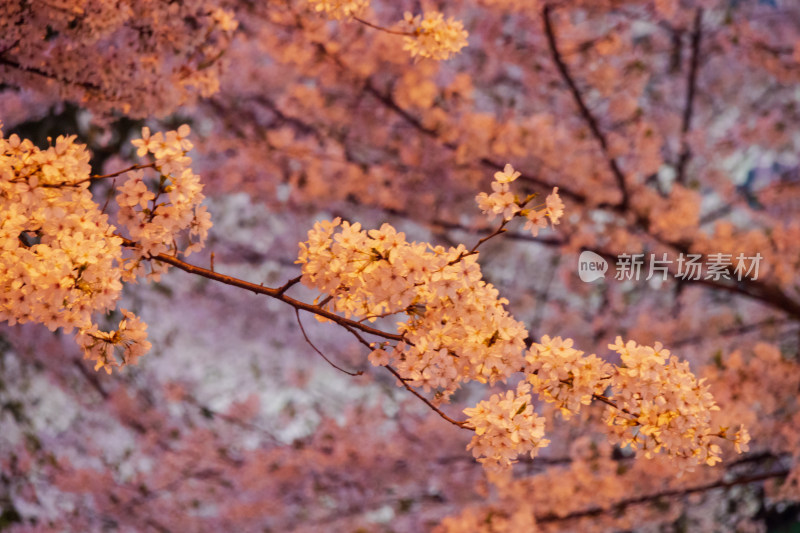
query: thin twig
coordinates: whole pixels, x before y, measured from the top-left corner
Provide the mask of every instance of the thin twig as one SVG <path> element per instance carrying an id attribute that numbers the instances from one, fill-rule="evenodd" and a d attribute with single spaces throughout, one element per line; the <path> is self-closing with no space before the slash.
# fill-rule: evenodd
<path id="1" fill-rule="evenodd" d="M 394 30 L 392 30 L 375 24 L 355 16 L 353 16 L 352 19 L 362 24 L 374 29 L 390 34 L 397 35 L 414 37 L 416 33 Z"/>
<path id="2" fill-rule="evenodd" d="M 476 253 L 478 248 L 484 243 L 494 237 L 501 234 L 506 232 L 505 226 L 509 223 L 511 219 L 504 219 L 498 228 L 492 233 L 480 239 L 470 251 L 471 255 L 472 254 Z"/>
<path id="3" fill-rule="evenodd" d="M 295 312 L 298 324 L 304 337 L 306 341 L 329 365 L 338 370 L 344 373 L 353 377 L 363 375 L 364 371 L 358 371 L 354 373 L 346 370 L 338 366 L 334 363 L 321 352 L 312 342 L 308 336 L 302 324 L 299 313 L 299 310 L 295 308 Z"/>
<path id="4" fill-rule="evenodd" d="M 113 178 L 134 170 L 149 168 L 154 168 L 156 163 L 149 163 L 147 164 L 136 164 L 126 168 L 109 174 L 101 175 L 93 175 L 88 178 L 75 183 L 77 184 L 93 180 L 105 179 L 109 178 Z"/>
<path id="5" fill-rule="evenodd" d="M 452 424 L 464 429 L 475 431 L 466 421 L 458 421 L 450 417 L 422 395 L 412 388 L 396 370 L 388 365 L 384 365 L 400 382 L 408 391 L 424 402 L 424 403 L 441 417 Z"/>
<path id="6" fill-rule="evenodd" d="M 333 299 L 333 295 L 328 295 L 322 300 L 316 304 L 316 306 L 322 309 L 329 302 Z"/>
<path id="7" fill-rule="evenodd" d="M 465 257 L 476 254 L 479 247 L 487 241 L 496 236 L 507 232 L 505 226 L 509 223 L 511 219 L 504 219 L 500 225 L 490 234 L 481 238 L 473 247 L 469 252 L 462 252 L 455 258 L 448 263 L 448 265 L 453 265 L 458 263 Z"/>
<path id="8" fill-rule="evenodd" d="M 102 208 L 101 213 L 105 214 L 109 203 L 111 198 L 112 198 L 114 190 L 116 189 L 116 179 L 114 179 L 113 178 L 111 187 L 108 191 L 107 194 L 106 199 Z"/>
<path id="9" fill-rule="evenodd" d="M 388 365 L 384 365 L 400 382 L 406 389 L 424 402 L 429 407 L 441 417 L 452 424 L 465 429 L 474 430 L 464 422 L 454 420 L 434 405 L 428 400 L 408 385 L 399 373 L 395 369 Z M 373 346 L 364 339 L 357 331 L 346 325 L 342 326 L 355 336 L 359 342 L 371 350 L 374 350 Z"/>
<path id="10" fill-rule="evenodd" d="M 288 289 L 297 284 L 301 281 L 302 275 L 291 279 L 285 283 L 285 284 L 278 288 L 278 294 L 281 295 L 285 293 Z"/>

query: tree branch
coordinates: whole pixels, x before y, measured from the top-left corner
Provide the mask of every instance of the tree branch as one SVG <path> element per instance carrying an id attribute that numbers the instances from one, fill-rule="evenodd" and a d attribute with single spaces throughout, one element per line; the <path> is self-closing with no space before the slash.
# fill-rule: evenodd
<path id="1" fill-rule="evenodd" d="M 689 72 L 686 84 L 686 97 L 682 120 L 681 137 L 681 152 L 676 167 L 676 182 L 681 184 L 685 183 L 686 178 L 685 174 L 686 166 L 691 156 L 691 150 L 687 141 L 686 137 L 691 127 L 691 121 L 693 114 L 693 108 L 696 92 L 696 83 L 699 64 L 699 56 L 702 33 L 702 8 L 698 8 L 695 15 L 694 24 L 692 35 L 692 51 Z"/>
<path id="2" fill-rule="evenodd" d="M 454 425 L 466 430 L 474 431 L 474 428 L 468 425 L 467 421 L 457 421 L 450 417 L 422 395 L 411 387 L 394 368 L 388 365 L 384 365 L 399 381 L 406 389 L 422 401 L 442 418 Z"/>
<path id="3" fill-rule="evenodd" d="M 186 262 L 174 257 L 163 254 L 159 254 L 149 259 L 169 264 L 183 271 L 258 294 L 265 295 L 279 300 L 290 305 L 296 309 L 303 310 L 330 320 L 342 326 L 346 325 L 369 334 L 396 341 L 405 341 L 404 336 L 385 332 L 346 318 L 324 309 L 316 305 L 306 303 L 287 296 L 283 287 L 277 288 L 272 288 L 249 282 L 206 269 Z M 136 247 L 136 243 L 127 239 L 123 239 L 125 246 Z"/>
<path id="4" fill-rule="evenodd" d="M 64 79 L 60 78 L 54 74 L 47 72 L 36 67 L 26 66 L 8 58 L 4 57 L 0 53 L 0 65 L 2 65 L 16 69 L 22 72 L 36 75 L 48 79 L 71 85 L 79 86 L 86 90 L 101 92 L 101 86 L 88 82 L 83 82 Z"/>
<path id="5" fill-rule="evenodd" d="M 586 104 L 580 91 L 558 49 L 554 29 L 551 18 L 553 6 L 548 4 L 544 7 L 542 16 L 544 24 L 544 28 L 552 58 L 563 80 L 568 86 L 575 102 L 578 107 L 583 118 L 589 127 L 593 135 L 599 143 L 612 173 L 616 179 L 618 187 L 622 195 L 621 208 L 626 209 L 629 203 L 629 197 L 624 176 L 615 158 L 610 156 L 607 139 L 601 131 L 597 120 Z"/>
<path id="6" fill-rule="evenodd" d="M 312 343 L 307 334 L 302 324 L 299 313 L 299 309 L 295 308 L 295 312 L 297 320 L 297 322 L 306 341 L 314 350 L 318 354 L 332 367 L 337 370 L 350 376 L 356 377 L 357 376 L 363 375 L 364 371 L 351 372 L 344 369 L 338 366 L 334 363 L 327 357 Z"/>
<path id="7" fill-rule="evenodd" d="M 625 499 L 605 507 L 594 507 L 561 516 L 551 513 L 537 517 L 537 523 L 544 523 L 591 517 L 611 512 L 617 512 L 622 511 L 629 506 L 656 501 L 662 498 L 687 495 L 707 491 L 718 488 L 729 488 L 740 485 L 754 483 L 788 475 L 790 469 L 781 469 L 776 471 L 737 478 L 730 481 L 719 480 L 694 487 L 667 490 L 647 495 Z"/>

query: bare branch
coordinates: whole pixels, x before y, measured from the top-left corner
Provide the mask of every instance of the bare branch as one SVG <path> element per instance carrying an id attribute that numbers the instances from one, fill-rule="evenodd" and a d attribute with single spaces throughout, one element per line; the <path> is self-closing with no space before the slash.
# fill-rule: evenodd
<path id="1" fill-rule="evenodd" d="M 544 28 L 547 38 L 552 58 L 562 78 L 569 88 L 583 118 L 589 127 L 593 135 L 599 143 L 606 158 L 610 169 L 616 179 L 618 187 L 622 195 L 620 207 L 624 209 L 628 206 L 629 198 L 624 176 L 615 158 L 610 155 L 606 137 L 601 131 L 597 120 L 586 104 L 580 91 L 558 49 L 554 29 L 551 18 L 553 6 L 549 4 L 544 6 L 543 15 Z"/>
<path id="2" fill-rule="evenodd" d="M 351 372 L 344 369 L 338 366 L 334 363 L 319 350 L 312 342 L 309 338 L 302 324 L 299 313 L 299 309 L 295 308 L 295 312 L 297 320 L 297 322 L 306 341 L 314 350 L 318 354 L 331 366 L 337 370 L 346 374 L 354 377 L 358 376 L 363 375 L 364 371 Z"/>
<path id="3" fill-rule="evenodd" d="M 408 391 L 424 402 L 424 403 L 441 417 L 452 424 L 464 429 L 472 431 L 475 430 L 465 421 L 457 421 L 450 417 L 417 391 L 413 389 L 395 369 L 388 365 L 384 366 L 391 372 Z"/>

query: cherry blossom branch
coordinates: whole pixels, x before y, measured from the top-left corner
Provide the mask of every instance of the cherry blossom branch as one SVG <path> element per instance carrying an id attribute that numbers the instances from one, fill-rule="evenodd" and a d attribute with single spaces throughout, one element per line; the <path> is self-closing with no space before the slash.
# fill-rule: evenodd
<path id="1" fill-rule="evenodd" d="M 294 278 L 293 278 L 285 283 L 285 284 L 277 289 L 279 294 L 283 295 L 281 294 L 285 293 L 288 289 L 297 284 L 301 281 L 302 277 L 303 276 L 298 276 Z"/>
<path id="2" fill-rule="evenodd" d="M 692 52 L 689 71 L 686 84 L 686 101 L 682 118 L 681 137 L 681 142 L 682 146 L 676 168 L 676 181 L 681 184 L 685 183 L 685 174 L 686 166 L 691 156 L 691 151 L 688 143 L 686 137 L 690 129 L 693 112 L 693 108 L 696 92 L 696 82 L 699 63 L 699 57 L 702 32 L 702 16 L 703 12 L 702 8 L 698 8 L 695 15 L 693 32 L 692 33 Z"/>
<path id="3" fill-rule="evenodd" d="M 599 143 L 606 158 L 611 171 L 616 179 L 618 187 L 622 195 L 621 208 L 626 209 L 629 203 L 629 197 L 624 176 L 615 158 L 610 155 L 606 137 L 601 131 L 597 120 L 586 104 L 580 91 L 558 49 L 554 29 L 551 18 L 553 8 L 552 4 L 546 4 L 542 13 L 544 28 L 552 58 L 562 78 L 569 88 L 575 102 L 579 109 L 582 116 L 589 127 L 593 135 Z"/>
<path id="4" fill-rule="evenodd" d="M 438 141 L 440 145 L 451 151 L 456 151 L 460 147 L 456 142 L 442 140 L 437 130 L 426 127 L 421 120 L 400 106 L 390 93 L 385 93 L 378 89 L 370 78 L 365 78 L 363 82 L 363 90 L 372 96 L 387 109 L 395 114 L 419 132 L 426 136 Z M 540 177 L 531 172 L 524 172 L 520 179 L 532 184 L 548 189 L 558 186 L 560 194 L 564 197 L 584 205 L 588 205 L 588 197 L 583 193 L 562 185 L 555 184 Z M 354 77 L 359 77 L 352 69 L 334 53 L 330 51 L 322 44 L 317 44 L 316 48 L 323 55 L 329 58 L 338 68 Z M 482 157 L 477 161 L 481 166 L 494 171 L 503 171 L 504 165 L 486 157 Z M 620 211 L 620 205 L 614 204 L 601 203 L 594 206 L 598 208 L 610 208 L 616 211 Z"/>
<path id="5" fill-rule="evenodd" d="M 459 147 L 458 143 L 442 140 L 436 130 L 424 126 L 420 120 L 404 109 L 388 94 L 384 93 L 375 87 L 371 80 L 367 79 L 364 86 L 365 91 L 372 96 L 385 107 L 396 114 L 415 129 L 421 133 L 437 141 L 444 147 L 451 151 L 456 151 Z M 555 184 L 537 176 L 533 173 L 523 171 L 522 180 L 547 189 L 551 189 L 556 186 L 560 187 L 559 191 L 565 197 L 586 204 L 588 199 L 584 194 L 564 186 Z M 492 160 L 487 157 L 481 157 L 477 162 L 485 168 L 496 171 L 502 171 L 505 165 Z M 343 70 L 350 70 L 334 57 L 334 59 Z"/>
<path id="6" fill-rule="evenodd" d="M 506 232 L 505 226 L 512 220 L 510 219 L 504 219 L 497 229 L 492 233 L 480 239 L 473 247 L 468 254 L 473 254 L 477 253 L 478 248 L 484 243 L 494 237 Z"/>
<path id="7" fill-rule="evenodd" d="M 148 168 L 154 168 L 156 163 L 152 163 L 144 164 L 135 164 L 128 167 L 124 169 L 111 173 L 103 175 L 93 175 L 83 180 L 76 182 L 76 184 L 87 182 L 93 180 L 105 179 L 117 177 L 130 171 Z"/>
<path id="8" fill-rule="evenodd" d="M 66 79 L 40 69 L 36 67 L 23 65 L 0 54 L 0 65 L 11 67 L 23 72 L 65 83 L 78 86 L 88 90 L 91 90 L 100 92 L 102 88 L 98 85 L 88 82 L 83 82 Z"/>
<path id="9" fill-rule="evenodd" d="M 258 294 L 269 296 L 288 304 L 297 309 L 306 311 L 330 320 L 342 326 L 350 326 L 369 334 L 396 341 L 404 341 L 404 336 L 385 332 L 346 318 L 313 304 L 308 304 L 285 295 L 286 287 L 272 288 L 249 282 L 230 276 L 225 275 L 188 263 L 173 256 L 159 254 L 149 259 L 169 264 L 183 271 Z M 136 243 L 128 239 L 123 239 L 125 246 L 136 247 Z"/>
<path id="10" fill-rule="evenodd" d="M 305 330 L 299 315 L 299 310 L 295 307 L 295 313 L 297 320 L 297 322 L 306 341 L 314 350 L 318 354 L 332 367 L 337 370 L 350 376 L 356 377 L 357 376 L 363 375 L 364 371 L 351 372 L 344 369 L 338 366 L 334 363 L 319 350 L 312 342 L 309 338 Z"/>

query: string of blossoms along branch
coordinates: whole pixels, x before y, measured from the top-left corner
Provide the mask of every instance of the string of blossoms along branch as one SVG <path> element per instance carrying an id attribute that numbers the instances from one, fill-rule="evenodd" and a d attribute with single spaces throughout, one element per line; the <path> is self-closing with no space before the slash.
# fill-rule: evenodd
<path id="1" fill-rule="evenodd" d="M 520 386 L 463 411 L 470 419 L 459 425 L 476 429 L 470 446 L 476 458 L 488 469 L 508 468 L 521 453 L 533 456 L 548 442 L 544 437 L 544 419 L 534 413 L 530 395 L 533 391 L 546 401 L 556 403 L 566 419 L 578 412 L 581 406 L 597 400 L 607 404 L 606 424 L 611 439 L 648 456 L 659 451 L 682 460 L 687 469 L 701 463 L 712 465 L 720 460 L 721 447 L 711 441 L 713 437 L 729 438 L 741 451 L 750 439 L 743 427 L 730 438 L 722 427 L 715 432 L 710 428 L 711 412 L 718 409 L 706 387 L 689 371 L 688 364 L 673 357 L 659 344 L 652 348 L 618 340 L 611 347 L 622 356 L 622 365 L 616 366 L 572 348 L 572 340 L 545 337 L 523 354 L 527 331 L 502 307 L 507 303 L 490 284 L 483 281 L 477 261 L 477 247 L 487 239 L 500 234 L 514 217 L 523 217 L 534 236 L 549 221 L 557 224 L 565 208 L 555 188 L 542 206 L 528 207 L 535 194 L 522 199 L 511 191 L 511 184 L 521 175 L 508 164 L 503 171 L 494 174 L 493 194 L 480 193 L 475 200 L 490 219 L 499 214 L 503 219 L 499 228 L 468 252 L 463 245 L 449 248 L 408 241 L 389 224 L 369 231 L 340 220 L 318 222 L 301 245 L 298 261 L 302 266 L 302 283 L 321 292 L 321 300 L 335 312 L 370 321 L 392 316 L 404 319 L 396 325 L 404 340 L 396 344 L 385 343 L 373 350 L 369 357 L 373 365 L 394 367 L 405 385 L 436 391 L 438 400 L 445 401 L 463 383 L 474 380 L 492 383 L 503 381 L 522 369 L 527 379 Z M 609 387 L 614 395 L 610 398 L 602 395 Z"/>
<path id="2" fill-rule="evenodd" d="M 469 420 L 455 424 L 476 431 L 469 447 L 487 469 L 508 468 L 521 453 L 533 455 L 546 444 L 543 419 L 533 411 L 532 394 L 557 405 L 567 418 L 595 399 L 608 405 L 606 421 L 612 439 L 649 455 L 660 452 L 685 460 L 687 465 L 719 462 L 720 447 L 710 441 L 714 436 L 734 441 L 738 451 L 746 450 L 749 437 L 743 427 L 730 437 L 725 428 L 710 430 L 710 412 L 717 408 L 705 385 L 659 344 L 651 348 L 618 339 L 610 348 L 620 353 L 622 364 L 616 367 L 572 348 L 572 341 L 546 337 L 524 352 L 527 330 L 506 311 L 496 288 L 482 280 L 477 249 L 485 241 L 504 232 L 507 224 L 516 217 L 525 217 L 534 235 L 541 229 L 540 219 L 557 223 L 565 208 L 555 188 L 542 206 L 528 207 L 536 195 L 519 198 L 510 188 L 520 174 L 509 165 L 494 175 L 493 193 L 477 195 L 477 203 L 489 217 L 503 215 L 499 228 L 468 250 L 464 245 L 449 248 L 411 241 L 388 224 L 370 231 L 340 220 L 317 222 L 300 248 L 301 276 L 276 289 L 255 285 L 190 265 L 177 258 L 203 247 L 211 222 L 204 207 L 201 183 L 190 167 L 188 125 L 173 132 L 151 134 L 147 127 L 133 143 L 146 162 L 127 168 L 116 197 L 118 224 L 131 238 L 121 237 L 89 192 L 89 153 L 71 137 L 60 137 L 44 151 L 14 135 L 7 139 L 0 133 L 0 318 L 10 323 L 34 321 L 51 328 L 78 329 L 77 341 L 100 370 L 132 364 L 149 349 L 144 322 L 124 308 L 118 327 L 111 331 L 101 331 L 91 316 L 114 308 L 124 282 L 158 278 L 170 265 L 279 299 L 353 331 L 357 329 L 387 339 L 369 354 L 371 363 L 389 367 L 404 386 L 436 391 L 438 401 L 444 401 L 465 381 L 497 383 L 522 370 L 526 379 L 515 388 L 464 411 Z M 322 300 L 310 305 L 290 298 L 284 293 L 299 281 L 322 292 Z M 397 324 L 397 333 L 388 333 L 362 323 L 396 315 L 404 320 Z M 609 388 L 612 398 L 602 395 Z"/>
<path id="3" fill-rule="evenodd" d="M 468 32 L 464 28 L 462 23 L 451 18 L 447 19 L 439 11 L 428 11 L 421 15 L 406 12 L 402 22 L 403 30 L 397 31 L 367 21 L 361 18 L 369 6 L 369 0 L 308 0 L 308 7 L 313 11 L 320 13 L 333 20 L 354 20 L 371 28 L 388 33 L 404 36 L 403 50 L 408 51 L 412 58 L 429 58 L 435 60 L 447 60 L 467 45 Z"/>

